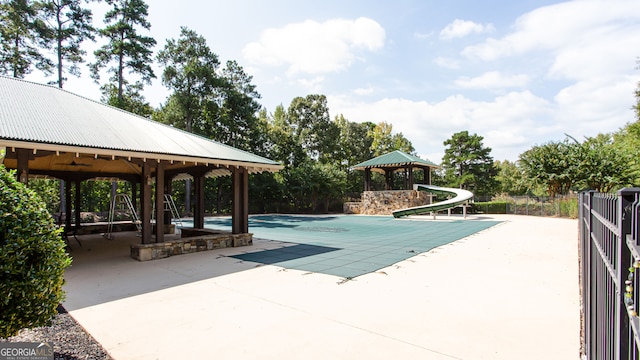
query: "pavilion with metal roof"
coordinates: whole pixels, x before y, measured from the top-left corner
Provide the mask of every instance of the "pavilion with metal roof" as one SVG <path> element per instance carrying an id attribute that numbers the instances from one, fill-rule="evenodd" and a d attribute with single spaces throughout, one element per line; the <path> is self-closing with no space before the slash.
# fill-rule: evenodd
<path id="1" fill-rule="evenodd" d="M 142 228 L 142 243 L 162 242 L 165 221 L 164 206 L 164 193 L 170 193 L 172 179 L 193 177 L 196 197 L 193 228 L 204 228 L 204 177 L 232 175 L 232 233 L 237 234 L 248 233 L 248 174 L 253 173 L 278 171 L 283 167 L 275 161 L 204 138 L 51 86 L 0 76 L 0 148 L 6 148 L 6 154 L 2 161 L 7 168 L 16 169 L 18 179 L 26 184 L 30 176 L 38 175 L 54 177 L 76 185 L 75 226 L 80 225 L 80 181 L 98 178 L 121 179 L 131 182 L 135 194 L 139 185 Z M 155 181 L 155 216 L 156 222 L 155 239 L 152 238 L 152 186 Z M 66 226 L 71 227 L 71 206 L 66 207 Z M 70 186 L 66 187 L 67 204 L 71 200 Z"/>
<path id="2" fill-rule="evenodd" d="M 400 171 L 404 172 L 403 190 L 412 190 L 414 182 L 414 172 L 416 169 L 424 171 L 423 184 L 431 184 L 431 169 L 436 169 L 440 167 L 428 160 L 425 160 L 413 155 L 407 154 L 401 151 L 397 150 L 358 164 L 352 167 L 353 170 L 365 170 L 364 183 L 364 191 L 372 191 L 371 171 L 382 173 L 385 175 L 385 190 L 393 190 L 394 186 L 393 178 L 393 174 Z"/>

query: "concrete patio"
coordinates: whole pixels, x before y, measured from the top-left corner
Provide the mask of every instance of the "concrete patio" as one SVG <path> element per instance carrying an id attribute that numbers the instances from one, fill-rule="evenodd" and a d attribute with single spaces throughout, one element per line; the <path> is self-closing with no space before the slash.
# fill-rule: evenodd
<path id="1" fill-rule="evenodd" d="M 139 242 L 134 233 L 116 234 L 115 240 L 107 241 L 96 235 L 82 237 L 82 248 L 72 243 L 74 262 L 66 274 L 67 301 L 63 305 L 79 323 L 100 342 L 115 359 L 193 359 L 197 358 L 248 359 L 579 359 L 579 312 L 577 220 L 498 215 L 485 219 L 504 222 L 481 232 L 353 279 L 244 261 L 231 257 L 242 253 L 281 248 L 291 244 L 254 238 L 254 246 L 196 253 L 148 262 L 139 262 L 129 258 L 129 243 Z M 484 221 L 470 217 L 469 221 Z"/>

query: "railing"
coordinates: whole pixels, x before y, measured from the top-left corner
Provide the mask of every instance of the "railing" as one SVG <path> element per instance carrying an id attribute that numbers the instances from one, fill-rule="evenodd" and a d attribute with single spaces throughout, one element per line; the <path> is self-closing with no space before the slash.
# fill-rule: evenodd
<path id="1" fill-rule="evenodd" d="M 640 285 L 640 188 L 628 188 L 618 191 L 616 195 L 591 192 L 580 193 L 579 204 L 579 218 L 581 262 L 582 322 L 582 352 L 588 360 L 599 360 L 640 359 L 640 339 L 639 335 L 640 325 L 637 313 L 640 303 L 639 293 Z"/>

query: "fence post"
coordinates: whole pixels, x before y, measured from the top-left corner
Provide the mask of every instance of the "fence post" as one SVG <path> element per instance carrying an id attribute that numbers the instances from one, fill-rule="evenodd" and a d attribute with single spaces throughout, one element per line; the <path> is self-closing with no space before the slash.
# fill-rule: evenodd
<path id="1" fill-rule="evenodd" d="M 630 273 L 629 269 L 633 264 L 630 250 L 626 243 L 627 234 L 631 233 L 632 218 L 631 217 L 632 204 L 634 203 L 636 194 L 640 189 L 636 188 L 625 188 L 618 191 L 618 202 L 617 206 L 618 222 L 618 237 L 619 243 L 617 247 L 617 257 L 618 261 L 617 272 L 617 279 L 619 285 L 617 289 L 618 303 L 618 312 L 617 316 L 619 320 L 616 339 L 616 359 L 628 359 L 630 355 L 630 335 L 630 321 L 624 297 L 625 295 L 625 283 Z"/>
<path id="2" fill-rule="evenodd" d="M 592 264 L 591 245 L 592 217 L 593 197 L 596 191 L 589 191 L 580 195 L 579 207 L 580 231 L 579 235 L 582 251 L 582 256 L 581 260 L 582 264 L 582 299 L 583 347 L 584 353 L 588 359 L 593 353 L 591 341 L 592 337 L 591 318 L 593 316 L 591 298 L 591 288 L 592 274 L 591 270 Z"/>

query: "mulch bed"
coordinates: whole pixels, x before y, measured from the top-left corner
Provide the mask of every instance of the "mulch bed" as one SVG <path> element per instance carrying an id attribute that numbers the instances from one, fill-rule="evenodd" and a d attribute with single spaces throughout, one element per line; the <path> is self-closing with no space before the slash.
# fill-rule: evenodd
<path id="1" fill-rule="evenodd" d="M 18 335 L 6 339 L 0 338 L 0 342 L 49 342 L 53 343 L 54 349 L 54 360 L 110 360 L 112 359 L 104 348 L 74 320 L 61 305 L 58 308 L 58 313 L 54 318 L 50 326 L 39 327 L 21 330 Z"/>

